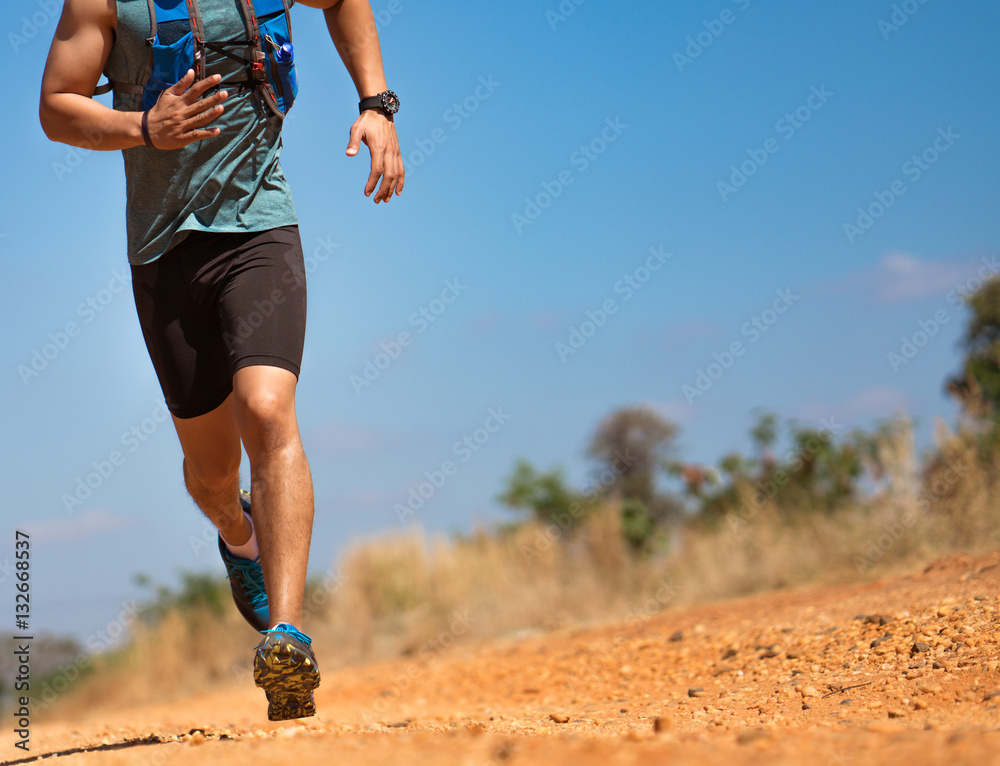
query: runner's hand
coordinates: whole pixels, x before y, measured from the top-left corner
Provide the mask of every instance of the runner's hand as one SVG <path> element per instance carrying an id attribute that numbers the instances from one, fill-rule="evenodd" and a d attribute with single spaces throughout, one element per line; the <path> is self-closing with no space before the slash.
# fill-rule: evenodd
<path id="1" fill-rule="evenodd" d="M 379 184 L 380 176 L 383 181 L 373 199 L 374 203 L 390 201 L 394 193 L 398 195 L 403 191 L 405 173 L 395 128 L 393 122 L 378 110 L 365 110 L 354 123 L 351 128 L 346 154 L 352 157 L 358 154 L 362 140 L 369 148 L 371 153 L 371 171 L 364 190 L 365 196 L 370 196 Z"/>
<path id="2" fill-rule="evenodd" d="M 202 98 L 203 94 L 221 81 L 221 75 L 216 74 L 194 84 L 194 70 L 189 70 L 181 80 L 162 92 L 156 104 L 149 110 L 148 121 L 149 134 L 155 148 L 163 150 L 177 149 L 199 140 L 218 136 L 220 128 L 207 128 L 204 126 L 223 113 L 224 107 L 220 104 L 229 95 L 224 89 L 207 98 Z"/>

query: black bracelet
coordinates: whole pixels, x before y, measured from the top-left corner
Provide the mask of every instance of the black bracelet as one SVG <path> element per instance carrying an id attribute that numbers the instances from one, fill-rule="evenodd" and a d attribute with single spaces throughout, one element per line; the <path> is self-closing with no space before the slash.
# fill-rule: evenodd
<path id="1" fill-rule="evenodd" d="M 144 141 L 147 147 L 155 149 L 156 147 L 153 145 L 149 131 L 148 124 L 148 109 L 142 113 L 141 122 L 141 130 Z"/>

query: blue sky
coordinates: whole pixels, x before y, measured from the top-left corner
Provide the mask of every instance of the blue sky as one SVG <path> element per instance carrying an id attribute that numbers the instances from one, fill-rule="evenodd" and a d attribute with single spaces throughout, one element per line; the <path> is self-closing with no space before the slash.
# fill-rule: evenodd
<path id="1" fill-rule="evenodd" d="M 309 272 L 309 321 L 298 401 L 301 429 L 314 474 L 317 506 L 311 570 L 321 574 L 350 540 L 401 528 L 394 507 L 449 460 L 455 469 L 406 523 L 446 532 L 508 517 L 494 499 L 518 456 L 544 469 L 560 463 L 577 486 L 587 481 L 586 441 L 601 418 L 621 405 L 648 404 L 681 425 L 680 450 L 688 460 L 713 463 L 728 450 L 744 449 L 756 406 L 817 426 L 825 420 L 864 428 L 901 410 L 917 419 L 921 444 L 929 443 L 936 418 L 954 422 L 955 409 L 942 393 L 942 380 L 958 366 L 965 312 L 956 296 L 999 269 L 1000 218 L 996 213 L 1000 145 L 996 83 L 1000 53 L 993 39 L 1000 11 L 988 2 L 834 2 L 780 7 L 749 0 L 690 3 L 524 2 L 470 4 L 375 0 L 388 82 L 402 100 L 397 125 L 408 169 L 405 194 L 382 207 L 362 196 L 369 155 L 344 156 L 357 95 L 327 36 L 320 12 L 300 6 L 293 13 L 300 95 L 285 128 L 284 168 L 293 190 Z M 125 258 L 124 189 L 121 154 L 82 151 L 47 141 L 36 120 L 38 85 L 59 4 L 13 0 L 0 9 L 0 29 L 20 74 L 6 81 L 8 168 L 0 226 L 4 295 L 0 377 L 5 402 L 2 562 L 13 554 L 13 528 L 33 533 L 33 627 L 92 637 L 141 593 L 130 581 L 137 571 L 172 584 L 181 568 L 222 572 L 212 532 L 182 489 L 179 448 L 135 319 Z M 96 471 L 90 496 L 68 508 L 63 498 Z M 921 347 L 905 364 L 890 362 L 916 334 Z"/>

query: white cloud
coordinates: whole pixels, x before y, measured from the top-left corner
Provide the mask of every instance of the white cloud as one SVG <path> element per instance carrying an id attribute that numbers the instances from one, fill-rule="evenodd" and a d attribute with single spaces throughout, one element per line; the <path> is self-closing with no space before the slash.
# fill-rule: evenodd
<path id="1" fill-rule="evenodd" d="M 857 391 L 844 400 L 830 404 L 813 401 L 797 408 L 797 416 L 807 424 L 818 425 L 824 421 L 851 425 L 889 418 L 901 413 L 909 413 L 912 403 L 910 397 L 905 391 L 889 387 L 881 387 L 878 386 Z"/>
<path id="2" fill-rule="evenodd" d="M 122 528 L 128 524 L 128 520 L 121 516 L 102 509 L 90 509 L 68 518 L 26 523 L 24 527 L 31 535 L 33 541 L 37 543 L 57 543 L 72 542 L 113 529 Z"/>
<path id="3" fill-rule="evenodd" d="M 694 409 L 682 400 L 674 399 L 676 400 L 646 402 L 641 406 L 647 406 L 654 410 L 668 420 L 678 425 L 684 425 L 694 420 Z"/>
<path id="4" fill-rule="evenodd" d="M 978 265 L 953 261 L 927 261 L 906 253 L 898 252 L 889 252 L 884 255 L 871 276 L 871 284 L 875 291 L 876 296 L 880 301 L 893 304 L 933 296 L 944 298 L 948 291 L 957 285 L 965 283 L 976 271 Z"/>
<path id="5" fill-rule="evenodd" d="M 891 417 L 899 413 L 906 413 L 910 408 L 910 402 L 908 394 L 902 390 L 885 387 L 875 387 L 857 392 L 838 408 L 846 420 L 881 419 Z"/>

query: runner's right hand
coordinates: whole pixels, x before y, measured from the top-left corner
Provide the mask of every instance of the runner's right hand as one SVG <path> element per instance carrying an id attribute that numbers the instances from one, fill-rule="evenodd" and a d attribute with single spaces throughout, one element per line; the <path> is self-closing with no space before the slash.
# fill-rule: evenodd
<path id="1" fill-rule="evenodd" d="M 162 92 L 156 104 L 148 112 L 148 127 L 151 140 L 155 148 L 163 150 L 177 149 L 194 142 L 219 135 L 220 129 L 204 127 L 225 110 L 221 103 L 228 95 L 227 91 L 222 90 L 207 98 L 202 98 L 203 94 L 221 81 L 221 75 L 216 74 L 194 84 L 194 70 L 190 70 L 174 85 Z"/>

